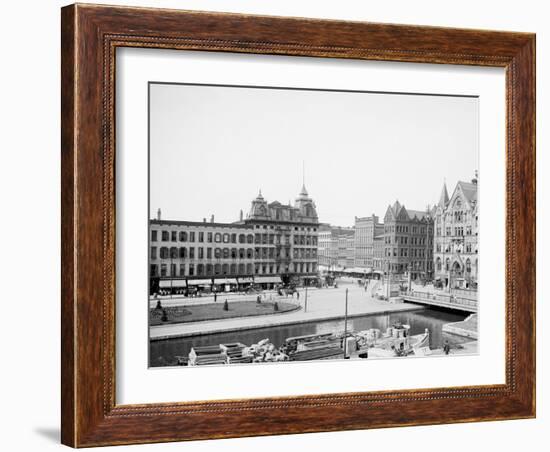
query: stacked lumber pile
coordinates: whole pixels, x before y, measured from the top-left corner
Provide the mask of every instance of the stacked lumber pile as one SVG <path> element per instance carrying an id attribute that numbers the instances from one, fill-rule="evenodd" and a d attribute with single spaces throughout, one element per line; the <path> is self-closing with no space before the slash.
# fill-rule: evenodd
<path id="1" fill-rule="evenodd" d="M 338 358 L 343 356 L 342 343 L 342 339 L 336 336 L 328 336 L 311 338 L 311 340 L 305 339 L 299 342 L 295 351 L 289 355 L 291 361 L 304 361 L 322 359 Z"/>
<path id="2" fill-rule="evenodd" d="M 193 347 L 189 354 L 189 358 L 188 365 L 193 366 L 201 365 L 205 365 L 226 364 L 227 359 L 226 355 L 219 345 L 213 346 L 203 346 Z"/>
<path id="3" fill-rule="evenodd" d="M 226 363 L 228 364 L 251 363 L 254 358 L 250 355 L 244 355 L 243 352 L 247 346 L 241 343 L 229 343 L 227 344 L 221 344 L 220 346 L 221 350 L 225 353 L 226 357 Z"/>

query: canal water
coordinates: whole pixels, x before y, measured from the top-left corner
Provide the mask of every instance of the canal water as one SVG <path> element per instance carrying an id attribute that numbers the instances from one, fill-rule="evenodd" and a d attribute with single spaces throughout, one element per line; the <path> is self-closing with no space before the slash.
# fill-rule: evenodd
<path id="1" fill-rule="evenodd" d="M 281 326 L 212 334 L 202 336 L 178 338 L 150 342 L 150 366 L 154 367 L 163 366 L 172 366 L 177 364 L 176 356 L 187 356 L 193 346 L 217 345 L 223 343 L 240 342 L 246 345 L 250 345 L 263 339 L 267 338 L 277 347 L 281 346 L 285 339 L 289 337 L 340 331 L 344 331 L 344 320 L 330 320 L 318 322 Z M 445 340 L 449 340 L 451 345 L 471 340 L 442 332 L 442 325 L 463 320 L 468 316 L 429 308 L 425 308 L 414 311 L 356 317 L 348 319 L 348 331 L 357 331 L 375 328 L 384 331 L 393 324 L 397 322 L 411 325 L 411 335 L 423 333 L 426 327 L 430 332 L 430 349 L 441 348 Z"/>

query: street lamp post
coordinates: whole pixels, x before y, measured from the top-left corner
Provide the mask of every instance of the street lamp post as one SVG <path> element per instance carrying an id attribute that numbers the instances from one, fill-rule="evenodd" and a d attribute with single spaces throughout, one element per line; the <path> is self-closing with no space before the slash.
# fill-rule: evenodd
<path id="1" fill-rule="evenodd" d="M 391 292 L 390 291 L 391 276 L 390 272 L 391 266 L 389 259 L 388 262 L 388 266 L 387 275 L 388 279 L 387 282 L 387 286 L 386 291 L 387 299 L 389 302 Z"/>
<path id="2" fill-rule="evenodd" d="M 173 259 L 174 255 L 173 257 L 172 249 L 170 249 L 170 292 L 170 298 L 173 298 L 173 277 L 174 277 L 173 273 L 174 268 Z"/>
<path id="3" fill-rule="evenodd" d="M 344 359 L 346 358 L 347 354 L 347 330 L 348 310 L 348 288 L 346 288 L 345 297 L 345 310 L 344 323 L 345 321 L 344 336 L 343 340 L 344 342 L 343 346 L 344 354 Z"/>
<path id="4" fill-rule="evenodd" d="M 308 294 L 308 286 L 306 282 L 305 289 L 305 297 L 304 308 L 304 312 L 307 312 L 307 308 Z"/>

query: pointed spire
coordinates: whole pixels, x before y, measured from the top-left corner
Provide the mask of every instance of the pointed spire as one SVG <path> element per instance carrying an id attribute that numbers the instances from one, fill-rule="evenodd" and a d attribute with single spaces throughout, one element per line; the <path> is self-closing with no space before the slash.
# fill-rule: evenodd
<path id="1" fill-rule="evenodd" d="M 447 189 L 446 184 L 446 180 L 444 180 L 444 182 L 442 190 L 440 197 L 439 203 L 438 203 L 440 207 L 444 208 L 447 204 L 449 202 L 449 198 Z"/>
<path id="2" fill-rule="evenodd" d="M 302 188 L 300 192 L 299 196 L 304 198 L 309 196 L 305 186 L 305 162 L 303 159 L 302 178 Z"/>
<path id="3" fill-rule="evenodd" d="M 396 200 L 392 208 L 393 208 L 394 213 L 397 217 L 397 215 L 402 206 L 400 204 L 398 200 Z"/>

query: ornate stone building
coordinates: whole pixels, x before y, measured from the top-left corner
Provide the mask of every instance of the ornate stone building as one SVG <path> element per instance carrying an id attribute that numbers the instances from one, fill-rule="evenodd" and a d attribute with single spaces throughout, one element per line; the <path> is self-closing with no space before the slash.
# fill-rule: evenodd
<path id="1" fill-rule="evenodd" d="M 459 181 L 449 199 L 446 184 L 443 185 L 440 199 L 434 210 L 435 226 L 434 249 L 435 279 L 440 281 L 447 288 L 476 288 L 478 276 L 478 225 L 477 176 L 470 182 Z"/>
<path id="2" fill-rule="evenodd" d="M 401 275 L 405 276 L 410 273 L 411 279 L 430 279 L 433 273 L 433 220 L 429 211 L 420 211 L 407 209 L 397 201 L 392 206 L 388 206 L 384 219 L 384 272 L 390 272 L 394 275 Z"/>
<path id="3" fill-rule="evenodd" d="M 252 202 L 249 213 L 243 223 L 254 231 L 254 275 L 278 275 L 284 283 L 294 282 L 298 283 L 317 278 L 318 250 L 318 233 L 319 223 L 315 203 L 309 196 L 304 185 L 293 205 L 281 203 L 277 201 L 269 203 L 265 200 L 260 192 Z"/>

